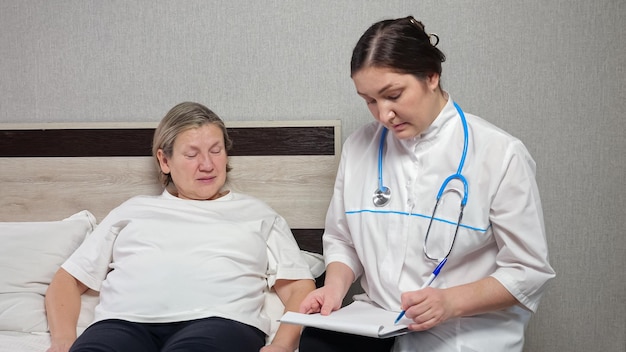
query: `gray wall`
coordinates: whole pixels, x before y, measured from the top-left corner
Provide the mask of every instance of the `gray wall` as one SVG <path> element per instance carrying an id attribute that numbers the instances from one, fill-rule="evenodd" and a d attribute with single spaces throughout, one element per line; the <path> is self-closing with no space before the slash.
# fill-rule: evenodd
<path id="1" fill-rule="evenodd" d="M 348 67 L 351 50 L 359 35 L 372 23 L 383 18 L 414 15 L 441 38 L 440 47 L 449 57 L 444 66 L 443 85 L 464 108 L 489 120 L 524 140 L 537 162 L 552 261 L 558 273 L 529 329 L 526 351 L 624 351 L 626 347 L 626 240 L 624 219 L 626 215 L 626 122 L 626 5 L 624 0 L 567 1 L 432 0 L 418 1 L 303 1 L 94 1 L 0 0 L 0 122 L 158 121 L 171 106 L 186 99 L 203 102 L 227 120 L 255 120 L 342 119 L 345 136 L 371 118 L 364 104 L 354 93 Z"/>

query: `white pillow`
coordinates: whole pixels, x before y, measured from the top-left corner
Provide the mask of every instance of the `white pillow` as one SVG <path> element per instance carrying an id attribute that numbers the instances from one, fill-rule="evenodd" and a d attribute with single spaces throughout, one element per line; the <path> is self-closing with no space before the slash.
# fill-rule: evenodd
<path id="1" fill-rule="evenodd" d="M 84 210 L 61 221 L 37 222 L 0 222 L 0 330 L 28 332 L 48 332 L 48 327 L 45 311 L 44 296 L 53 276 L 60 266 L 83 241 L 86 235 L 91 232 L 96 225 L 95 217 L 88 211 Z M 85 322 L 90 317 L 81 317 L 81 324 Z"/>

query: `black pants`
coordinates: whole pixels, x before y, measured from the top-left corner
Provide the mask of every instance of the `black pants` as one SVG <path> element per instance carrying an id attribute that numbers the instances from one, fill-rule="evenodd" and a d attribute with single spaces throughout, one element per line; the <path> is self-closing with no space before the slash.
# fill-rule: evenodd
<path id="1" fill-rule="evenodd" d="M 258 352 L 265 344 L 265 334 L 257 328 L 232 320 L 216 317 L 181 322 L 169 323 L 136 323 L 114 319 L 100 321 L 90 326 L 80 335 L 71 348 L 70 352 L 196 352 L 223 352 L 242 351 Z"/>
<path id="2" fill-rule="evenodd" d="M 381 339 L 349 334 L 315 328 L 307 327 L 303 330 L 300 342 L 299 352 L 361 352 L 365 351 L 372 352 L 389 352 L 393 346 L 394 338 Z"/>

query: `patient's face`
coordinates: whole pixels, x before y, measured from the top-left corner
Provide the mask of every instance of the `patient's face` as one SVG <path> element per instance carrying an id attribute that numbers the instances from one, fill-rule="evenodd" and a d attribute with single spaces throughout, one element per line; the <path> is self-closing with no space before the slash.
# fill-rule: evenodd
<path id="1" fill-rule="evenodd" d="M 178 135 L 175 140 L 172 155 L 168 158 L 160 149 L 157 154 L 161 169 L 165 173 L 170 173 L 180 198 L 198 200 L 216 199 L 220 197 L 220 189 L 225 185 L 227 173 L 226 169 L 228 160 L 221 129 L 213 124 L 208 124 L 201 127 L 190 129 Z"/>

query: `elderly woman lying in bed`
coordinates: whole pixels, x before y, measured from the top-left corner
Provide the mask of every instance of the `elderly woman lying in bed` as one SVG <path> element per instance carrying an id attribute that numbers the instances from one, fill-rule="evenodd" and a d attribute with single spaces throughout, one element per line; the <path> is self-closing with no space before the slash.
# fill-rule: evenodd
<path id="1" fill-rule="evenodd" d="M 261 314 L 266 287 L 273 287 L 287 309 L 297 311 L 301 300 L 315 288 L 310 270 L 284 219 L 264 203 L 252 197 L 224 190 L 229 165 L 227 152 L 231 145 L 224 123 L 213 111 L 197 103 L 182 103 L 171 109 L 156 128 L 153 143 L 153 155 L 158 163 L 165 190 L 158 196 L 140 196 L 132 198 L 112 211 L 57 272 L 46 294 L 46 306 L 52 341 L 49 351 L 292 351 L 297 347 L 301 328 L 292 324 L 280 326 L 271 344 L 265 347 L 270 321 Z M 96 308 L 94 322 L 76 339 L 76 327 L 80 304 L 80 295 L 89 288 L 100 291 L 100 303 Z"/>

